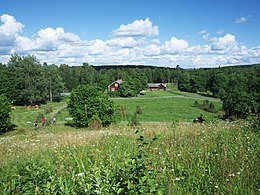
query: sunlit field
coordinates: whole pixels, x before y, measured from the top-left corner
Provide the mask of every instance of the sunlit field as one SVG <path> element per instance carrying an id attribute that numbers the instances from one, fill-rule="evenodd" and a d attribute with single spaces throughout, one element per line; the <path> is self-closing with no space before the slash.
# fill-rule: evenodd
<path id="1" fill-rule="evenodd" d="M 55 193 L 68 194 L 79 194 L 83 193 L 92 194 L 141 193 L 166 194 L 259 194 L 259 156 L 260 152 L 259 133 L 250 130 L 247 123 L 240 123 L 198 124 L 149 125 L 133 128 L 123 125 L 115 126 L 97 131 L 86 129 L 78 129 L 57 125 L 53 125 L 39 131 L 12 132 L 0 138 L 0 151 L 1 159 L 0 184 L 1 194 L 17 194 L 26 193 L 51 194 Z"/>
<path id="2" fill-rule="evenodd" d="M 64 118 L 69 117 L 67 110 L 60 110 L 66 103 L 53 104 L 53 112 L 49 113 L 50 117 L 57 112 L 57 123 L 35 129 L 32 124 L 28 124 L 19 118 L 23 112 L 33 113 L 33 117 L 29 114 L 25 121 L 32 119 L 43 110 L 27 110 L 20 108 L 12 112 L 13 120 L 22 124 L 17 129 L 0 136 L 0 194 L 258 194 L 260 190 L 259 182 L 260 178 L 259 170 L 260 148 L 259 133 L 248 121 L 227 122 L 219 120 L 216 113 L 209 113 L 194 107 L 194 98 L 181 98 L 167 97 L 165 93 L 163 97 L 153 98 L 114 99 L 117 107 L 124 106 L 130 115 L 107 128 L 96 130 L 88 128 L 75 128 L 65 125 Z M 140 116 L 140 126 L 130 127 L 127 122 L 135 110 L 137 105 L 141 106 L 143 112 Z M 206 123 L 200 124 L 192 124 L 192 119 L 202 113 L 206 117 Z M 213 102 L 220 108 L 221 103 L 217 100 Z"/>

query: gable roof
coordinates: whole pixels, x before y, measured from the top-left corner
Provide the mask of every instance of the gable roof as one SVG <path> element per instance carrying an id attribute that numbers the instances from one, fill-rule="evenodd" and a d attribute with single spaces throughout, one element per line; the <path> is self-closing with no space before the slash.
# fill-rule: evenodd
<path id="1" fill-rule="evenodd" d="M 156 88 L 162 86 L 166 88 L 166 84 L 160 83 L 149 83 L 147 84 L 149 88 Z"/>
<path id="2" fill-rule="evenodd" d="M 117 80 L 111 83 L 108 87 L 116 83 L 121 84 L 123 83 L 123 80 L 119 79 L 120 80 Z"/>

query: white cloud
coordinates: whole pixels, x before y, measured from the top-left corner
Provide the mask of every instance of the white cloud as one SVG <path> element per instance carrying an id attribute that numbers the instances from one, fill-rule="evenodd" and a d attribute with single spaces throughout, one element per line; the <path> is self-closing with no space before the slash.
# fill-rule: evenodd
<path id="1" fill-rule="evenodd" d="M 123 37 L 119 38 L 116 38 L 108 40 L 107 43 L 109 46 L 122 47 L 133 47 L 137 45 L 137 41 L 133 40 L 135 39 L 131 37 Z"/>
<path id="2" fill-rule="evenodd" d="M 237 24 L 245 23 L 247 20 L 245 17 L 240 17 L 242 18 L 237 18 L 235 22 Z"/>
<path id="3" fill-rule="evenodd" d="M 207 34 L 207 31 L 205 30 L 201 30 L 198 34 L 204 35 L 202 34 Z"/>
<path id="4" fill-rule="evenodd" d="M 1 23 L 3 23 L 0 26 L 0 46 L 8 46 L 13 45 L 15 40 L 18 35 L 19 32 L 21 32 L 24 26 L 22 23 L 16 21 L 14 17 L 7 14 L 4 14 L 0 16 Z"/>
<path id="5" fill-rule="evenodd" d="M 94 55 L 101 55 L 108 51 L 109 49 L 109 48 L 104 41 L 98 39 L 92 42 L 94 43 L 92 45 L 88 47 L 89 51 L 89 54 Z"/>
<path id="6" fill-rule="evenodd" d="M 71 32 L 67 32 L 62 28 L 53 28 L 49 27 L 38 31 L 31 37 L 22 36 L 22 30 L 25 26 L 21 23 L 16 21 L 14 17 L 5 14 L 1 16 L 2 25 L 0 25 L 0 62 L 5 63 L 10 59 L 10 53 L 15 52 L 21 55 L 31 54 L 36 56 L 39 61 L 56 64 L 81 65 L 84 61 L 94 65 L 109 64 L 145 64 L 161 66 L 171 66 L 175 67 L 178 64 L 185 68 L 194 67 L 203 67 L 233 64 L 240 64 L 259 63 L 260 59 L 260 45 L 250 48 L 237 42 L 235 35 L 230 34 L 220 35 L 213 37 L 205 30 L 198 32 L 203 38 L 205 44 L 193 45 L 190 46 L 187 40 L 183 39 L 179 39 L 174 36 L 167 40 L 161 43 L 160 39 L 153 39 L 147 36 L 159 34 L 158 27 L 153 25 L 149 19 L 143 20 L 137 20 L 130 24 L 121 26 L 118 30 L 114 31 L 114 37 L 107 40 L 83 40 L 77 35 Z"/>
<path id="7" fill-rule="evenodd" d="M 121 25 L 118 29 L 114 30 L 112 34 L 114 36 L 154 36 L 159 34 L 159 31 L 158 26 L 153 26 L 153 25 L 149 18 L 144 19 L 146 20 L 135 20 L 133 23 L 125 25 Z"/>
<path id="8" fill-rule="evenodd" d="M 72 33 L 65 33 L 63 28 L 59 28 L 61 27 L 55 29 L 48 27 L 49 28 L 42 29 L 33 37 L 35 38 L 30 39 L 26 37 L 19 36 L 16 40 L 17 48 L 20 52 L 21 51 L 40 50 L 49 51 L 57 50 L 58 46 L 63 44 L 66 43 L 68 44 L 73 43 L 80 41 L 80 38 L 76 35 Z"/>
<path id="9" fill-rule="evenodd" d="M 172 53 L 181 52 L 187 49 L 188 47 L 188 42 L 185 40 L 175 38 L 177 37 L 173 37 L 168 41 L 166 41 L 164 45 L 162 47 L 162 51 L 166 53 Z"/>
<path id="10" fill-rule="evenodd" d="M 216 33 L 220 35 L 224 33 L 224 30 L 218 30 Z"/>
<path id="11" fill-rule="evenodd" d="M 246 23 L 251 16 L 242 16 L 244 17 L 237 18 L 235 21 L 236 24 L 239 24 Z"/>
<path id="12" fill-rule="evenodd" d="M 211 50 L 216 51 L 216 50 L 219 51 L 223 51 L 227 52 L 237 50 L 238 48 L 238 43 L 236 41 L 235 36 L 230 34 L 226 34 L 225 36 L 217 38 L 212 38 L 211 41 Z"/>

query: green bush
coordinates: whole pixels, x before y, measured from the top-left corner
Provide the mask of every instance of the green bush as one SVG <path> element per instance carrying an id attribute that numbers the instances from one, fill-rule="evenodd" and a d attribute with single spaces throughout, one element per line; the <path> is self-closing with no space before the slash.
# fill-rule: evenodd
<path id="1" fill-rule="evenodd" d="M 0 134 L 4 133 L 12 129 L 13 125 L 11 123 L 10 113 L 11 111 L 11 106 L 9 102 L 5 96 L 1 95 L 0 96 Z"/>
<path id="2" fill-rule="evenodd" d="M 74 122 L 75 125 L 79 127 L 84 127 L 88 126 L 91 119 L 95 115 L 99 117 L 102 122 L 102 126 L 107 126 L 114 122 L 114 105 L 113 101 L 111 101 L 107 95 L 101 92 L 101 91 L 98 87 L 93 85 L 91 86 L 86 85 L 82 85 L 73 90 L 71 94 L 70 99 L 68 104 L 69 112 L 73 118 Z"/>
<path id="3" fill-rule="evenodd" d="M 197 101 L 194 102 L 194 107 L 196 107 L 200 109 L 205 110 L 205 111 L 215 113 L 216 111 L 215 106 L 213 102 L 209 102 L 209 100 L 205 100 L 204 99 L 203 104 L 201 104 Z"/>

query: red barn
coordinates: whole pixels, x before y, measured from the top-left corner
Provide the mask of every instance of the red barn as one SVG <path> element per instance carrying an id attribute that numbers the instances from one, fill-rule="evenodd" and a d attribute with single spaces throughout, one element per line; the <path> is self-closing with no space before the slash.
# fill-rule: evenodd
<path id="1" fill-rule="evenodd" d="M 121 85 L 123 81 L 122 80 L 119 80 L 115 81 L 108 86 L 108 91 L 119 91 L 120 87 L 120 85 Z"/>

